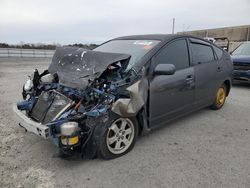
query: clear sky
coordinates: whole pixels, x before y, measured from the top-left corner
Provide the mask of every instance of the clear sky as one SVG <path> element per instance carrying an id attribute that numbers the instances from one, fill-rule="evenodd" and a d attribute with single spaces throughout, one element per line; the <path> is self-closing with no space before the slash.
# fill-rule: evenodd
<path id="1" fill-rule="evenodd" d="M 140 34 L 165 33 L 171 33 L 172 29 L 172 20 L 175 16 L 176 24 L 175 31 L 191 30 L 220 27 L 242 25 L 250 25 L 250 0 L 0 0 L 0 42 L 15 43 L 25 42 L 36 43 L 40 42 L 45 43 L 58 43 L 62 44 L 75 43 L 99 43 L 112 38 L 125 35 Z"/>

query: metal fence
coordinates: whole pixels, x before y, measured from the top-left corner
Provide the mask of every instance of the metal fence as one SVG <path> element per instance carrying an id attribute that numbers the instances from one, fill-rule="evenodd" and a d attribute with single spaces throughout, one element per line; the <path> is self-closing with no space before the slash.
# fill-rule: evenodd
<path id="1" fill-rule="evenodd" d="M 2 57 L 6 58 L 11 57 L 18 57 L 23 58 L 27 57 L 42 58 L 51 58 L 54 54 L 55 50 L 51 50 L 37 49 L 30 49 L 12 48 L 0 48 L 0 58 Z"/>

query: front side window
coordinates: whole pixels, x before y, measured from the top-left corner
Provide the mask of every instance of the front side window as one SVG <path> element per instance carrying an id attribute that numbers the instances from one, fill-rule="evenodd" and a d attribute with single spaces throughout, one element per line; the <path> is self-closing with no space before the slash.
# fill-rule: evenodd
<path id="1" fill-rule="evenodd" d="M 192 64 L 196 65 L 197 64 L 205 63 L 209 62 L 214 61 L 214 54 L 212 48 L 209 46 L 204 44 L 194 43 L 191 42 L 190 45 L 191 50 L 192 54 Z"/>
<path id="2" fill-rule="evenodd" d="M 187 43 L 185 39 L 181 39 L 171 43 L 162 49 L 159 54 L 158 53 L 155 60 L 157 64 L 174 64 L 176 69 L 177 70 L 189 67 L 189 59 Z"/>

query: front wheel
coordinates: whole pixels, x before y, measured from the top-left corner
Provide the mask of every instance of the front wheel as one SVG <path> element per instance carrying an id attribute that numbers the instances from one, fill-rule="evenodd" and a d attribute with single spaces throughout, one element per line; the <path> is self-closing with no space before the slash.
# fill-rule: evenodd
<path id="1" fill-rule="evenodd" d="M 135 118 L 127 118 L 119 117 L 112 121 L 113 122 L 109 121 L 104 125 L 100 125 L 100 126 L 104 126 L 100 129 L 100 136 L 99 136 L 97 141 L 98 153 L 99 157 L 106 159 L 111 159 L 119 157 L 129 152 L 133 148 L 137 138 L 138 134 L 138 126 L 137 119 Z"/>
<path id="2" fill-rule="evenodd" d="M 211 107 L 211 109 L 217 110 L 221 108 L 224 104 L 226 99 L 227 88 L 224 83 L 223 85 L 221 85 L 217 91 L 214 102 L 210 107 Z"/>

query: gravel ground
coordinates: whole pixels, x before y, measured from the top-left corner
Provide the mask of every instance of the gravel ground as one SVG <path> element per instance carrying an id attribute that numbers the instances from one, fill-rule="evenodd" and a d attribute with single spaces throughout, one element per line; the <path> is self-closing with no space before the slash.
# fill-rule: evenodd
<path id="1" fill-rule="evenodd" d="M 41 71 L 49 65 L 49 60 L 15 59 L 0 59 L 0 187 L 98 187 L 106 187 L 110 188 L 125 187 L 224 187 L 250 187 L 250 85 L 238 85 L 234 86 L 223 109 L 216 111 L 204 109 L 169 124 L 140 138 L 132 151 L 123 157 L 113 160 L 106 161 L 98 159 L 92 160 L 73 159 L 65 160 L 56 157 L 57 149 L 52 143 L 30 133 L 25 133 L 23 129 L 18 126 L 13 117 L 12 103 L 21 99 L 21 91 L 22 85 L 26 78 L 36 67 Z"/>

